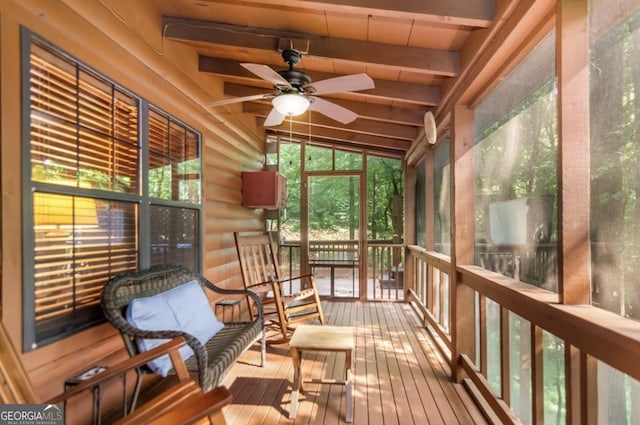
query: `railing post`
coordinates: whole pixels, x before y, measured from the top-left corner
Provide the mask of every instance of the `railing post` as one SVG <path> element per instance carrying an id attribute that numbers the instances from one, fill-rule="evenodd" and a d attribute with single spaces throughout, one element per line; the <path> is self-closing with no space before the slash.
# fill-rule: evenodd
<path id="1" fill-rule="evenodd" d="M 566 409 L 567 416 L 566 425 L 594 425 L 598 422 L 597 405 L 597 386 L 595 381 L 597 364 L 595 359 L 589 356 L 583 351 L 573 346 L 568 344 L 565 349 L 566 397 L 567 408 Z"/>

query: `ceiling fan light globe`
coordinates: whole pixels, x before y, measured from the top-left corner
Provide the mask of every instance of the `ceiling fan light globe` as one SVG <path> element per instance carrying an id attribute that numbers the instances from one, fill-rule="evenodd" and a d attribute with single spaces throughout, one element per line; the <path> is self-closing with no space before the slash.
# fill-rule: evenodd
<path id="1" fill-rule="evenodd" d="M 296 116 L 305 112 L 310 107 L 310 102 L 308 98 L 302 95 L 289 93 L 276 96 L 272 101 L 273 106 L 281 115 L 289 115 Z"/>

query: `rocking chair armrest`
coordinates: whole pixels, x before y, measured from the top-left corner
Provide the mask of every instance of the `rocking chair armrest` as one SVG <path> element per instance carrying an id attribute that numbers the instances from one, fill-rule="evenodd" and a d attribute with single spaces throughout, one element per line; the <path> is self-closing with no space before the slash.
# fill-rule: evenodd
<path id="1" fill-rule="evenodd" d="M 271 281 L 267 281 L 254 284 L 247 286 L 247 290 L 251 291 L 255 293 L 260 294 L 274 290 L 274 285 L 275 281 L 273 280 L 269 280 Z"/>
<path id="2" fill-rule="evenodd" d="M 284 294 L 281 298 L 283 302 L 288 303 L 301 300 L 307 299 L 313 296 L 314 296 L 316 291 L 312 288 L 307 288 L 293 294 L 285 295 Z"/>
<path id="3" fill-rule="evenodd" d="M 315 277 L 315 275 L 311 273 L 307 273 L 309 274 L 298 275 L 300 276 L 291 277 L 284 279 L 277 280 L 278 283 L 284 283 L 302 279 L 305 278 L 314 279 Z"/>
<path id="4" fill-rule="evenodd" d="M 179 352 L 179 348 L 185 345 L 186 341 L 181 337 L 177 337 L 148 351 L 139 354 L 135 356 L 111 366 L 104 371 L 80 383 L 67 391 L 52 398 L 47 402 L 54 404 L 60 403 L 76 395 L 85 391 L 90 390 L 109 380 L 120 376 L 129 371 L 131 371 L 146 364 L 150 361 L 163 355 L 169 355 L 178 376 L 180 380 L 188 378 L 189 374 L 182 358 Z"/>

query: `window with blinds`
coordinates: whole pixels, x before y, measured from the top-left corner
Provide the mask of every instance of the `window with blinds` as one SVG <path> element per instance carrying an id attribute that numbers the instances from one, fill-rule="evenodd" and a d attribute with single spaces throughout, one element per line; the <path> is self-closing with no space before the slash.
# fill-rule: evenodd
<path id="1" fill-rule="evenodd" d="M 126 271 L 158 264 L 181 264 L 193 270 L 199 270 L 200 250 L 199 243 L 201 198 L 200 139 L 196 132 L 25 30 L 22 37 L 28 53 L 24 58 L 24 114 L 28 127 L 25 143 L 25 160 L 23 209 L 25 213 L 24 250 L 24 347 L 29 350 L 102 322 L 104 318 L 99 304 L 102 287 L 111 277 Z M 146 155 L 149 163 L 141 163 Z M 145 188 L 141 181 L 149 181 Z"/>
<path id="2" fill-rule="evenodd" d="M 168 264 L 180 264 L 190 269 L 197 269 L 200 250 L 198 244 L 199 224 L 199 211 L 195 208 L 178 207 L 171 204 L 161 205 L 162 201 L 181 201 L 199 205 L 201 189 L 199 142 L 197 135 L 167 115 L 151 108 L 149 115 L 149 134 L 148 138 L 149 154 L 148 180 L 149 184 L 149 195 L 151 199 L 150 215 L 151 229 L 151 265 Z"/>

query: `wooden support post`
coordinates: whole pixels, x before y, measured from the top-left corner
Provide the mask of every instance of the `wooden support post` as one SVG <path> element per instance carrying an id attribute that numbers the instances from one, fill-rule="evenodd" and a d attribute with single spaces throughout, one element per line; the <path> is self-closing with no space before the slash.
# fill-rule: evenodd
<path id="1" fill-rule="evenodd" d="M 406 223 L 415 223 L 415 195 L 416 173 L 415 167 L 408 166 L 407 161 L 403 161 L 403 167 L 405 178 L 404 194 L 405 204 L 405 219 Z M 405 252 L 405 268 L 408 272 L 404 275 L 405 295 L 405 300 L 409 299 L 409 289 L 413 288 L 417 294 L 418 282 L 414 281 L 416 274 L 408 271 L 414 271 L 416 262 L 408 249 Z M 416 237 L 415 226 L 411 225 L 405 225 L 403 229 L 405 245 L 413 244 L 417 244 Z"/>
<path id="2" fill-rule="evenodd" d="M 564 304 L 590 304 L 590 236 L 589 232 L 590 190 L 589 88 L 588 13 L 588 2 L 583 0 L 562 0 L 557 2 L 557 41 L 558 115 L 558 185 L 559 189 L 558 218 L 559 235 L 558 248 L 558 274 L 560 302 Z"/>
<path id="3" fill-rule="evenodd" d="M 452 226 L 452 243 L 451 262 L 452 266 L 450 278 L 451 290 L 450 318 L 452 343 L 451 368 L 454 381 L 459 381 L 462 377 L 462 371 L 459 367 L 459 355 L 466 354 L 473 358 L 475 333 L 474 292 L 470 287 L 460 284 L 456 271 L 457 265 L 468 265 L 474 263 L 474 245 L 475 241 L 474 218 L 474 191 L 475 183 L 473 145 L 474 140 L 473 123 L 473 111 L 465 106 L 459 105 L 454 109 L 452 123 L 452 139 L 450 147 L 452 194 L 451 222 Z"/>

